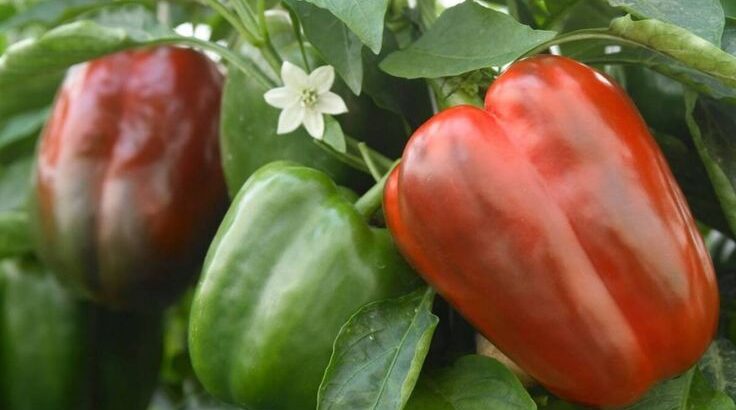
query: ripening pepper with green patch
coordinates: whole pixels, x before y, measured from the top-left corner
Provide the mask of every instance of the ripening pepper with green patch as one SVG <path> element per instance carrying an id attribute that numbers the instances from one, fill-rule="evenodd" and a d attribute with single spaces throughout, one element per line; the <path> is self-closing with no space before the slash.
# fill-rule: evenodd
<path id="1" fill-rule="evenodd" d="M 155 47 L 117 53 L 72 68 L 60 90 L 40 141 L 33 190 L 32 212 L 39 252 L 45 262 L 66 284 L 95 301 L 111 307 L 143 309 L 160 307 L 171 301 L 191 280 L 201 265 L 207 246 L 226 207 L 227 195 L 220 163 L 218 135 L 222 77 L 216 65 L 201 53 L 182 48 Z"/>

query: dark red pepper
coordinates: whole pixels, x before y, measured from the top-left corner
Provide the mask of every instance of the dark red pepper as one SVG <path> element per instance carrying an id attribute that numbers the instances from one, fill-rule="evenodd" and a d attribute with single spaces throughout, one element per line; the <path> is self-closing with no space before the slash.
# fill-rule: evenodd
<path id="1" fill-rule="evenodd" d="M 40 142 L 35 179 L 35 218 L 38 222 L 39 251 L 49 266 L 66 282 L 99 302 L 116 307 L 139 307 L 160 306 L 173 298 L 190 280 L 201 264 L 206 248 L 225 209 L 227 198 L 220 162 L 218 132 L 222 77 L 214 63 L 200 53 L 185 48 L 158 47 L 118 53 L 73 68 L 62 86 Z"/>
<path id="2" fill-rule="evenodd" d="M 485 110 L 464 105 L 437 114 L 415 133 L 405 150 L 402 162 L 388 180 L 384 200 L 387 222 L 400 248 L 420 273 L 480 331 L 539 382 L 561 397 L 585 404 L 605 406 L 623 405 L 634 401 L 658 381 L 685 371 L 703 354 L 715 332 L 718 313 L 718 293 L 713 268 L 683 196 L 639 113 L 622 89 L 605 76 L 583 64 L 558 56 L 539 56 L 514 63 L 488 90 Z"/>

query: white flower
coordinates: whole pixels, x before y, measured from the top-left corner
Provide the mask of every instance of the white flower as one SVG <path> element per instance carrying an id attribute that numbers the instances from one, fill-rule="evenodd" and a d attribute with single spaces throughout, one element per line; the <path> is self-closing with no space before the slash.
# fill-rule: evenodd
<path id="1" fill-rule="evenodd" d="M 269 90 L 264 95 L 265 101 L 270 105 L 282 110 L 279 118 L 277 134 L 283 134 L 295 131 L 302 123 L 310 135 L 317 139 L 322 139 L 325 129 L 323 114 L 329 114 L 333 115 L 347 112 L 347 107 L 339 95 L 329 91 L 333 84 L 335 76 L 333 67 L 328 65 L 317 68 L 308 75 L 300 67 L 285 61 L 280 72 L 284 86 Z"/>

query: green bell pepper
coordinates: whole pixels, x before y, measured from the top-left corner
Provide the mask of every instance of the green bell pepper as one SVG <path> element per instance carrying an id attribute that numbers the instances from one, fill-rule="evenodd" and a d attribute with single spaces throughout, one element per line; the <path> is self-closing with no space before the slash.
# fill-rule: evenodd
<path id="1" fill-rule="evenodd" d="M 161 321 L 159 315 L 143 315 L 111 312 L 74 299 L 57 283 L 56 279 L 33 261 L 5 260 L 0 263 L 0 408 L 7 410 L 137 410 L 146 409 L 156 384 L 161 352 Z"/>
<path id="2" fill-rule="evenodd" d="M 207 390 L 220 399 L 255 409 L 312 409 L 316 406 L 317 392 L 325 368 L 330 358 L 333 342 L 341 327 L 360 307 L 369 302 L 405 294 L 421 282 L 399 254 L 387 230 L 369 226 L 367 220 L 328 176 L 317 170 L 277 161 L 255 172 L 235 198 L 209 250 L 192 306 L 190 324 L 190 355 L 195 372 Z"/>

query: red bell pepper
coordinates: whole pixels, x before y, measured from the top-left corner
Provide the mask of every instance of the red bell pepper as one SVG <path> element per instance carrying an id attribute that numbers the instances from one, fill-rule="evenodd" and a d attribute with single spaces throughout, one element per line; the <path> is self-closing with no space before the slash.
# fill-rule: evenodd
<path id="1" fill-rule="evenodd" d="M 157 47 L 143 50 L 121 52 L 73 68 L 62 86 L 40 142 L 35 180 L 35 218 L 38 222 L 39 251 L 46 262 L 63 280 L 98 302 L 115 307 L 155 307 L 170 301 L 192 278 L 201 264 L 208 244 L 226 207 L 227 196 L 220 163 L 218 132 L 222 77 L 215 64 L 202 54 L 188 49 L 169 47 Z"/>
<path id="2" fill-rule="evenodd" d="M 587 66 L 562 56 L 536 56 L 513 64 L 488 90 L 485 109 L 461 105 L 437 114 L 417 130 L 406 147 L 403 158 L 388 180 L 384 202 L 387 222 L 400 248 L 416 269 L 480 331 L 540 383 L 563 398 L 590 405 L 615 406 L 633 402 L 658 381 L 687 370 L 707 348 L 717 325 L 719 299 L 713 268 L 686 203 L 660 151 L 636 109 L 623 90 L 604 75 Z"/>

